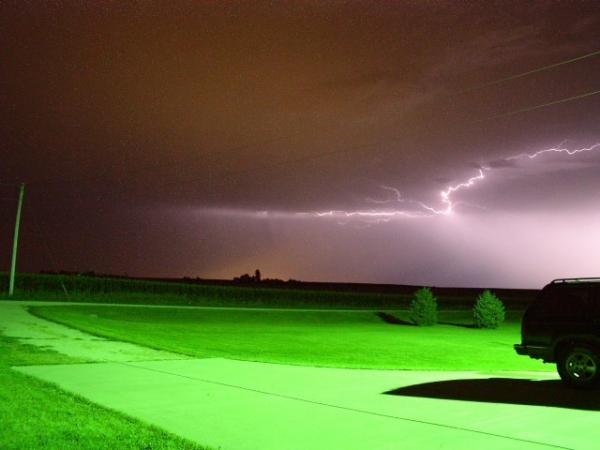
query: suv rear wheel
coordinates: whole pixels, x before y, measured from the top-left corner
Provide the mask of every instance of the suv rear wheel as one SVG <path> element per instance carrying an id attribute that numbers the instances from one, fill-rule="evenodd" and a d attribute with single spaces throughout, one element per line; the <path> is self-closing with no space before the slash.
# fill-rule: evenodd
<path id="1" fill-rule="evenodd" d="M 593 388 L 598 384 L 600 377 L 600 358 L 596 350 L 584 345 L 573 345 L 558 353 L 557 362 L 557 370 L 562 380 L 569 385 L 578 388 Z"/>

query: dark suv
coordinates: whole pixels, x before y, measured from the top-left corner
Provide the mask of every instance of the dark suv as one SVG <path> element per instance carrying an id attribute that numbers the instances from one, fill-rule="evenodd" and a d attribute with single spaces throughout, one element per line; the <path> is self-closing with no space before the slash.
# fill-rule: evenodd
<path id="1" fill-rule="evenodd" d="M 522 343 L 514 346 L 517 353 L 539 359 L 547 363 L 556 363 L 558 372 L 563 381 L 572 387 L 589 388 L 598 385 L 600 377 L 600 278 L 578 278 L 576 279 L 557 279 L 545 286 L 538 297 L 527 309 L 522 321 Z"/>

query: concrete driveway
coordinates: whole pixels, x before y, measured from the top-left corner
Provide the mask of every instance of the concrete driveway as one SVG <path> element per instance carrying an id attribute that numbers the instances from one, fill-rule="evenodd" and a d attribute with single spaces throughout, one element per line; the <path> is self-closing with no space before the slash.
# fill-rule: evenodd
<path id="1" fill-rule="evenodd" d="M 498 449 L 560 448 L 595 449 L 600 441 L 598 395 L 567 391 L 555 380 L 540 374 L 527 378 L 515 374 L 491 375 L 468 372 L 430 372 L 358 370 L 299 367 L 218 359 L 205 359 L 22 367 L 18 370 L 58 385 L 104 406 L 115 409 L 200 443 L 218 448 L 235 450 L 256 449 L 426 449 L 443 448 L 454 449 L 475 448 Z M 463 384 L 462 389 L 455 390 L 456 383 Z M 517 396 L 509 394 L 515 390 L 519 391 Z M 448 399 L 453 396 L 469 399 Z"/>

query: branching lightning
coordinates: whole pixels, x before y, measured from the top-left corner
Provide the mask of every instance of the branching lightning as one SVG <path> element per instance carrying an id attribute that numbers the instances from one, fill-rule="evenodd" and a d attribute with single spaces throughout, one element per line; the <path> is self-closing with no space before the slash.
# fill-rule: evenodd
<path id="1" fill-rule="evenodd" d="M 429 206 L 422 204 L 423 208 L 428 210 L 437 215 L 450 215 L 453 211 L 454 204 L 451 199 L 450 195 L 459 190 L 469 188 L 475 185 L 479 181 L 485 178 L 484 170 L 487 171 L 491 169 L 487 167 L 483 167 L 479 169 L 479 174 L 470 178 L 466 181 L 453 186 L 450 186 L 445 190 L 441 192 L 442 203 L 446 205 L 445 209 L 439 210 Z"/>
<path id="2" fill-rule="evenodd" d="M 542 157 L 552 154 L 561 155 L 570 158 L 583 153 L 600 150 L 600 141 L 588 147 L 572 149 L 566 148 L 564 142 L 555 147 L 548 148 L 531 153 L 522 153 L 496 160 L 480 166 L 472 176 L 456 183 L 447 186 L 439 192 L 439 205 L 432 205 L 418 199 L 405 197 L 399 188 L 387 185 L 377 186 L 381 191 L 386 193 L 388 197 L 378 198 L 366 197 L 365 201 L 376 207 L 354 210 L 335 209 L 324 211 L 255 211 L 228 209 L 203 209 L 203 213 L 262 219 L 301 219 L 318 218 L 335 220 L 340 224 L 346 224 L 352 221 L 355 225 L 359 224 L 368 225 L 391 221 L 395 219 L 423 219 L 438 216 L 451 216 L 455 214 L 457 205 L 470 205 L 468 206 L 486 209 L 479 205 L 474 205 L 455 198 L 456 194 L 462 191 L 470 190 L 483 183 L 492 172 L 499 174 L 503 171 L 518 168 L 522 165 L 516 165 L 514 161 L 537 161 Z"/>
<path id="3" fill-rule="evenodd" d="M 346 218 L 357 217 L 378 222 L 387 222 L 393 218 L 399 217 L 408 218 L 421 218 L 441 215 L 448 216 L 452 215 L 456 206 L 462 202 L 453 200 L 453 195 L 459 191 L 472 188 L 486 178 L 486 173 L 493 171 L 491 167 L 483 166 L 478 169 L 477 174 L 459 183 L 447 187 L 439 193 L 441 198 L 441 206 L 437 207 L 429 205 L 419 200 L 405 198 L 399 189 L 385 185 L 379 186 L 381 190 L 391 192 L 394 198 L 382 199 L 365 198 L 367 202 L 381 205 L 393 203 L 398 204 L 413 205 L 417 208 L 410 209 L 374 209 L 349 211 L 339 210 L 334 210 L 312 213 L 317 217 Z M 564 142 L 557 146 L 532 153 L 523 153 L 505 158 L 500 162 L 505 162 L 517 160 L 533 160 L 543 155 L 553 153 L 563 154 L 570 157 L 581 153 L 600 150 L 600 141 L 590 146 L 576 149 L 569 149 L 564 146 Z"/>

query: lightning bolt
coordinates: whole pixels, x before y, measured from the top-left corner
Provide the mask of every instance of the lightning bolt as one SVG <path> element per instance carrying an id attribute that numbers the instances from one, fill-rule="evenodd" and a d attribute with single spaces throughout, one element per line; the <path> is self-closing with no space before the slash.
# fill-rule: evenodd
<path id="1" fill-rule="evenodd" d="M 407 203 L 416 205 L 424 211 L 404 210 L 395 209 L 383 210 L 367 210 L 349 211 L 333 210 L 313 213 L 318 217 L 327 217 L 344 218 L 357 217 L 376 219 L 380 219 L 386 222 L 395 217 L 415 218 L 430 217 L 434 215 L 443 215 L 447 216 L 452 214 L 454 208 L 457 203 L 453 202 L 451 198 L 452 194 L 460 190 L 469 188 L 485 178 L 485 171 L 492 170 L 487 167 L 478 168 L 478 174 L 469 178 L 465 181 L 448 187 L 440 192 L 441 202 L 444 206 L 441 210 L 418 200 L 406 199 L 403 197 L 399 189 L 389 186 L 384 185 L 379 187 L 383 190 L 391 191 L 394 195 L 393 199 L 382 200 L 367 198 L 368 202 L 380 204 L 385 204 L 393 202 L 400 203 Z"/>
<path id="2" fill-rule="evenodd" d="M 485 178 L 484 170 L 487 171 L 492 170 L 488 167 L 483 167 L 479 169 L 479 174 L 470 178 L 466 181 L 453 186 L 449 186 L 446 190 L 441 191 L 442 203 L 446 205 L 445 209 L 440 210 L 426 205 L 422 203 L 422 207 L 428 210 L 437 215 L 449 215 L 453 212 L 454 204 L 451 199 L 450 195 L 457 191 L 469 188 L 475 185 L 479 181 Z"/>
<path id="3" fill-rule="evenodd" d="M 370 218 L 382 218 L 388 220 L 395 217 L 400 217 L 415 218 L 424 217 L 423 213 L 418 213 L 402 210 L 359 210 L 355 211 L 331 210 L 330 211 L 320 212 L 316 212 L 313 214 L 317 217 L 333 217 L 338 218 L 342 217 L 349 218 L 353 217 Z"/>
<path id="4" fill-rule="evenodd" d="M 452 196 L 459 191 L 471 188 L 486 178 L 486 173 L 492 171 L 491 167 L 483 166 L 478 169 L 477 174 L 459 183 L 447 186 L 440 194 L 442 208 L 435 207 L 418 200 L 404 198 L 400 190 L 394 187 L 383 185 L 379 189 L 393 193 L 393 198 L 380 200 L 371 198 L 365 200 L 371 203 L 380 204 L 399 203 L 416 205 L 421 211 L 410 209 L 376 209 L 351 211 L 335 210 L 313 213 L 315 217 L 348 218 L 355 217 L 366 218 L 376 221 L 387 222 L 396 217 L 411 218 L 419 218 L 437 216 L 449 216 L 453 214 L 455 206 L 462 203 L 453 200 Z M 553 153 L 565 154 L 571 156 L 600 149 L 600 142 L 593 145 L 572 150 L 564 147 L 565 141 L 557 146 L 532 153 L 522 153 L 505 158 L 500 161 L 526 160 L 532 160 L 546 154 Z"/>
<path id="5" fill-rule="evenodd" d="M 571 150 L 563 147 L 564 142 L 556 147 L 542 150 L 532 153 L 533 154 L 524 153 L 506 158 L 506 160 L 514 160 L 526 158 L 530 159 L 534 159 L 543 154 L 550 153 L 564 153 L 570 156 L 580 153 L 592 151 L 600 148 L 600 143 L 596 143 L 589 147 L 584 147 L 579 149 Z"/>

